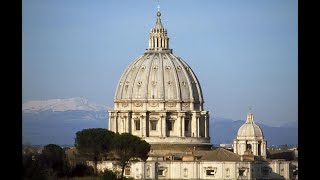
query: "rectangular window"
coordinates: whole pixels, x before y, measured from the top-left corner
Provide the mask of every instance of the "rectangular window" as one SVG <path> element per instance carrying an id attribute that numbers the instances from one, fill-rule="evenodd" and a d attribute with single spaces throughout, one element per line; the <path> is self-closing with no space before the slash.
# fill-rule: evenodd
<path id="1" fill-rule="evenodd" d="M 157 127 L 157 121 L 150 121 L 151 126 L 151 130 L 157 130 L 156 125 Z"/>
<path id="2" fill-rule="evenodd" d="M 215 175 L 215 170 L 206 170 L 206 175 L 210 175 L 211 176 Z"/>
<path id="3" fill-rule="evenodd" d="M 131 173 L 130 168 L 125 168 L 125 173 L 123 174 L 127 175 L 130 175 Z"/>
<path id="4" fill-rule="evenodd" d="M 135 130 L 140 130 L 140 120 L 136 120 L 135 123 Z"/>
<path id="5" fill-rule="evenodd" d="M 245 170 L 241 169 L 239 169 L 239 176 L 244 176 L 244 174 Z"/>
<path id="6" fill-rule="evenodd" d="M 168 130 L 171 131 L 175 130 L 174 129 L 174 120 L 170 120 L 168 121 L 167 122 Z"/>
<path id="7" fill-rule="evenodd" d="M 185 131 L 189 131 L 189 120 L 185 120 Z"/>
<path id="8" fill-rule="evenodd" d="M 158 171 L 158 175 L 161 176 L 165 176 L 164 171 L 164 169 L 159 169 Z"/>

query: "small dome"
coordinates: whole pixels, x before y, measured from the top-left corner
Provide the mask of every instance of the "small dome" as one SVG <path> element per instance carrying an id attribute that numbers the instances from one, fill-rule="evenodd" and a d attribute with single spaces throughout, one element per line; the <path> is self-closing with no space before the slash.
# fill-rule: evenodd
<path id="1" fill-rule="evenodd" d="M 263 134 L 261 129 L 258 125 L 254 123 L 254 117 L 252 113 L 250 111 L 247 115 L 247 119 L 245 123 L 239 129 L 237 135 L 237 137 L 250 137 L 254 138 L 259 137 L 263 138 Z"/>
<path id="2" fill-rule="evenodd" d="M 239 137 L 263 137 L 263 135 L 262 131 L 259 126 L 254 123 L 250 124 L 252 123 L 246 123 L 242 125 L 239 129 L 237 135 Z"/>

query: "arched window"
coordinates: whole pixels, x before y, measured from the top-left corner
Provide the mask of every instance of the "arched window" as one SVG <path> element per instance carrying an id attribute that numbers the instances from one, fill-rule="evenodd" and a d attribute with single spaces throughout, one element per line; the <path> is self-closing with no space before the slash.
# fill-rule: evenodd
<path id="1" fill-rule="evenodd" d="M 246 144 L 246 150 L 251 150 L 252 149 L 252 145 L 250 144 Z"/>

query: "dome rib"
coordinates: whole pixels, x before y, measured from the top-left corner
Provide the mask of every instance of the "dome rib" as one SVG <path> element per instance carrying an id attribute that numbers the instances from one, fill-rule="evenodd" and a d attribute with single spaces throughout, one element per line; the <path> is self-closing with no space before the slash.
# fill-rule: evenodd
<path id="1" fill-rule="evenodd" d="M 152 99 L 156 98 L 152 96 L 154 96 L 158 97 L 158 94 L 153 92 L 156 91 L 158 89 L 159 79 L 157 78 L 159 73 L 158 70 L 155 72 L 153 72 L 153 67 L 154 67 L 158 64 L 160 63 L 157 63 L 158 60 L 154 58 L 152 58 L 152 60 L 149 70 L 150 68 L 149 73 L 149 77 L 147 92 L 148 92 L 147 99 Z M 153 83 L 154 80 L 156 83 L 155 85 L 151 84 Z M 149 92 L 152 90 L 151 95 Z"/>
<path id="2" fill-rule="evenodd" d="M 145 96 L 145 99 L 149 99 L 149 86 L 150 82 L 153 82 L 151 81 L 150 81 L 151 75 L 150 77 L 152 65 L 153 63 L 153 58 L 149 64 L 148 73 L 148 74 L 146 86 L 146 92 L 147 92 Z"/>
<path id="3" fill-rule="evenodd" d="M 181 75 L 181 68 L 178 72 L 178 66 L 183 67 L 180 61 L 178 60 L 173 56 L 167 55 L 168 57 L 174 65 L 177 79 L 178 87 L 177 92 L 178 90 L 180 94 L 179 95 L 179 101 L 184 101 L 184 97 L 183 95 L 185 90 L 184 89 L 181 85 L 181 83 L 185 80 L 187 80 L 186 76 L 187 76 L 183 70 L 183 75 Z M 190 99 L 190 98 L 191 97 L 187 98 Z"/>
<path id="4" fill-rule="evenodd" d="M 167 57 L 168 61 L 171 63 L 172 67 L 173 70 L 171 70 L 175 73 L 173 73 L 174 75 L 176 87 L 177 98 L 176 100 L 180 101 L 182 100 L 181 95 L 181 90 L 180 81 L 179 79 L 177 70 L 175 65 L 172 59 Z"/>
<path id="5" fill-rule="evenodd" d="M 203 97 L 201 86 L 200 88 L 199 81 L 195 75 L 195 74 L 191 68 L 188 69 L 192 72 L 191 75 L 193 76 L 196 88 L 197 88 L 197 91 L 195 92 L 197 96 L 199 102 L 202 103 L 203 103 L 203 99 L 202 95 Z"/>
<path id="6" fill-rule="evenodd" d="M 123 94 L 124 86 L 131 69 L 144 55 L 142 55 L 138 57 L 137 60 L 129 64 L 129 65 L 125 71 L 122 75 L 118 83 L 117 88 L 115 99 L 115 100 L 122 99 L 123 99 Z M 124 81 L 122 83 L 122 81 L 124 77 Z M 117 90 L 121 89 L 120 90 L 120 91 Z M 122 85 L 119 84 L 121 83 Z"/>
<path id="7" fill-rule="evenodd" d="M 174 58 L 173 58 L 168 55 L 166 55 L 168 59 L 170 59 L 171 62 L 174 68 L 176 81 L 177 90 L 178 98 L 179 101 L 183 101 L 182 93 L 183 95 L 182 89 L 183 87 L 181 85 L 181 81 L 183 78 L 179 76 L 179 73 L 177 69 L 178 68 L 177 64 L 179 64 L 179 61 Z"/>
<path id="8" fill-rule="evenodd" d="M 128 88 L 128 90 L 124 96 L 123 92 L 121 95 L 121 99 L 127 99 L 131 101 L 133 96 L 133 90 L 134 82 L 135 80 L 132 81 L 132 79 L 129 79 Z M 138 71 L 136 68 L 133 71 L 133 73 L 132 70 L 132 68 L 137 66 L 136 64 L 142 59 L 144 58 L 142 57 L 136 61 L 135 62 L 131 67 L 130 65 L 130 70 L 126 77 L 125 76 L 125 81 L 126 83 L 128 79 L 131 72 L 132 74 L 135 73 L 135 75 L 134 76 L 136 79 Z M 128 98 L 127 96 L 128 94 Z"/>
<path id="9" fill-rule="evenodd" d="M 192 91 L 193 93 L 192 86 L 191 82 L 190 77 L 187 72 L 186 70 L 182 70 L 184 75 L 185 75 L 186 78 L 188 83 L 189 93 L 189 98 L 190 100 L 194 99 L 193 96 Z M 185 66 L 186 65 L 182 63 L 177 57 L 172 54 L 169 55 L 172 56 L 175 60 L 176 58 L 176 61 L 180 64 L 181 68 L 184 68 Z M 181 97 L 181 101 L 183 100 Z"/>
<path id="10" fill-rule="evenodd" d="M 202 91 L 200 85 L 200 84 L 192 69 L 185 61 L 178 57 L 176 57 L 179 61 L 183 63 L 185 68 L 187 67 L 190 70 L 187 70 L 188 77 L 190 77 L 189 80 L 191 79 L 193 80 L 188 82 L 190 82 L 190 87 L 191 85 L 192 90 L 191 92 L 193 96 L 192 99 L 194 101 L 200 101 L 198 102 L 203 103 L 202 99 L 203 99 L 202 95 Z"/>
<path id="11" fill-rule="evenodd" d="M 143 98 L 141 98 L 142 94 L 141 92 L 138 93 L 139 92 L 135 92 L 138 90 L 137 88 L 135 88 L 137 85 L 138 84 L 137 79 L 141 81 L 141 82 L 143 81 L 141 77 L 142 77 L 144 76 L 139 76 L 139 72 L 141 75 L 142 71 L 141 73 L 142 69 L 142 67 L 145 66 L 145 62 L 148 60 L 147 57 L 144 57 L 142 62 L 141 63 L 137 72 L 134 79 L 133 84 L 132 93 L 131 100 L 141 99 L 145 99 Z M 144 84 L 146 83 L 144 83 L 143 82 L 141 87 L 145 86 Z M 140 90 L 142 89 L 143 91 L 143 88 L 141 88 L 139 90 L 142 91 Z M 134 92 L 135 93 L 137 94 L 135 96 Z M 137 97 L 138 94 L 140 97 Z"/>
<path id="12" fill-rule="evenodd" d="M 163 65 L 163 61 L 161 60 L 160 59 L 160 54 L 159 57 L 159 63 L 160 63 L 159 67 L 162 67 L 160 69 L 161 73 L 160 71 L 161 75 L 160 73 L 162 80 L 161 78 L 162 82 L 161 81 L 162 87 L 161 85 L 162 88 L 162 94 L 160 96 L 161 99 L 165 100 L 166 95 L 165 88 L 164 74 L 163 70 L 164 71 Z"/>

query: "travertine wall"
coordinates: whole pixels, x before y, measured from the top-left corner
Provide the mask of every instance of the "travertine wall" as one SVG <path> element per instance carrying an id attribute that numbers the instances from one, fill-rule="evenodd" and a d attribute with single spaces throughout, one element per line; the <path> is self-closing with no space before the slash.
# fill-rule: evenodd
<path id="1" fill-rule="evenodd" d="M 243 161 L 239 162 L 224 162 L 202 161 L 193 161 L 189 162 L 181 161 L 152 161 L 131 163 L 128 168 L 130 169 L 130 175 L 124 175 L 130 177 L 137 179 L 240 179 L 258 179 L 256 178 L 265 179 L 290 179 L 290 174 L 292 170 L 290 167 L 290 161 L 274 160 L 275 161 L 253 162 L 247 162 Z M 107 168 L 111 170 L 120 172 L 120 168 L 116 166 L 116 163 L 109 161 L 105 161 L 98 164 L 98 169 L 102 171 Z M 240 177 L 239 170 L 243 170 L 243 176 Z M 212 172 L 211 176 L 207 174 L 207 170 Z"/>

